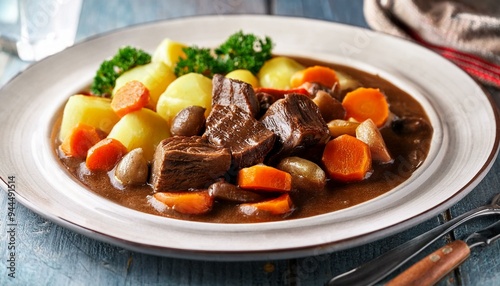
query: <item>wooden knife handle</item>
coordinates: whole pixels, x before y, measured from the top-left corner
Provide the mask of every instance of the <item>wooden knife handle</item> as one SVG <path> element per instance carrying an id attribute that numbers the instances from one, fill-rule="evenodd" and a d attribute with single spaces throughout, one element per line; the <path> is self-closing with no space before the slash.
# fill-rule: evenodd
<path id="1" fill-rule="evenodd" d="M 444 276 L 463 262 L 470 255 L 470 249 L 466 243 L 460 240 L 458 240 L 448 244 L 434 252 L 418 262 L 396 277 L 387 283 L 386 286 L 407 285 L 417 285 L 421 286 L 426 285 L 433 285 L 441 280 Z"/>

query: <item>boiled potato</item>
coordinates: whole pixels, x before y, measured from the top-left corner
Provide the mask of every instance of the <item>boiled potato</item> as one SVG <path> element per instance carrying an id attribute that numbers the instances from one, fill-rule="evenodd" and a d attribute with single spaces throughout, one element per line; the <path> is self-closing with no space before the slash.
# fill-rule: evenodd
<path id="1" fill-rule="evenodd" d="M 163 62 L 172 69 L 174 68 L 178 61 L 179 57 L 185 57 L 185 54 L 182 49 L 188 46 L 171 40 L 167 38 L 162 41 L 156 49 L 152 57 L 152 62 Z"/>
<path id="2" fill-rule="evenodd" d="M 170 134 L 168 126 L 164 119 L 152 110 L 143 107 L 142 109 L 126 114 L 112 129 L 108 137 L 113 138 L 121 142 L 130 151 L 136 148 L 142 148 L 144 153 L 145 160 L 152 161 L 155 149 L 159 142 L 164 139 L 170 137 Z"/>
<path id="3" fill-rule="evenodd" d="M 259 87 L 259 81 L 256 76 L 252 74 L 249 70 L 242 69 L 238 69 L 230 72 L 226 74 L 226 78 L 229 78 L 239 80 L 247 83 L 252 85 L 255 88 Z"/>
<path id="4" fill-rule="evenodd" d="M 269 60 L 263 65 L 258 74 L 258 77 L 260 82 L 260 86 L 264 87 L 280 89 L 288 89 L 291 87 L 290 82 L 292 76 L 295 72 L 306 68 L 296 61 L 290 58 L 286 57 L 276 57 Z"/>
<path id="5" fill-rule="evenodd" d="M 196 105 L 205 108 L 205 118 L 211 112 L 211 105 L 212 81 L 208 78 L 200 74 L 194 73 L 190 73 L 185 75 L 181 76 L 171 83 L 159 99 L 156 108 L 158 114 L 166 120 L 169 125 L 172 121 L 176 114 L 186 107 Z"/>
<path id="6" fill-rule="evenodd" d="M 171 68 L 170 68 L 162 62 L 151 62 L 149 64 L 138 66 L 124 73 L 117 79 L 113 92 L 114 95 L 117 90 L 123 86 L 128 82 L 134 80 L 140 81 L 142 83 L 147 87 L 150 93 L 150 100 L 149 104 L 153 109 L 156 105 L 159 97 L 165 90 L 170 83 L 176 79 L 176 77 Z"/>
<path id="7" fill-rule="evenodd" d="M 92 96 L 78 95 L 74 95 L 69 98 L 64 109 L 59 138 L 62 141 L 69 135 L 72 129 L 80 123 L 84 123 L 108 133 L 110 132 L 114 125 L 118 122 L 119 118 L 111 108 L 110 104 L 112 100 L 105 98 Z"/>

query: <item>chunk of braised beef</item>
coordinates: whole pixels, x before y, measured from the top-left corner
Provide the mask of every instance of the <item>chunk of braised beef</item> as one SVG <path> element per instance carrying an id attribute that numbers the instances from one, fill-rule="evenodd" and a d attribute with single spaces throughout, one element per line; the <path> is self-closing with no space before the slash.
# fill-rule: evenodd
<path id="1" fill-rule="evenodd" d="M 212 110 L 206 121 L 206 130 L 204 134 L 212 144 L 229 148 L 231 152 L 233 167 L 237 169 L 254 165 L 263 162 L 265 157 L 273 147 L 275 139 L 275 135 L 251 115 L 235 105 L 230 105 L 226 106 L 220 105 L 215 105 Z"/>
<path id="2" fill-rule="evenodd" d="M 231 155 L 229 149 L 222 147 L 212 145 L 206 139 L 199 136 L 184 137 L 182 136 L 175 136 L 163 140 L 158 145 L 155 152 L 152 165 L 151 183 L 155 192 L 164 191 L 170 191 L 207 188 L 211 184 L 224 175 L 230 167 L 231 161 Z"/>
<path id="3" fill-rule="evenodd" d="M 210 195 L 216 199 L 233 202 L 239 203 L 243 203 L 256 202 L 261 201 L 265 199 L 265 197 L 261 195 L 251 191 L 242 189 L 235 185 L 227 182 L 223 180 L 219 180 L 221 181 L 216 182 L 209 186 L 208 190 Z"/>
<path id="4" fill-rule="evenodd" d="M 271 162 L 276 162 L 285 157 L 304 152 L 304 149 L 320 144 L 326 144 L 330 137 L 328 128 L 323 118 L 320 113 L 318 106 L 308 97 L 300 94 L 287 94 L 284 99 L 280 99 L 270 106 L 266 113 L 260 120 L 268 129 L 273 131 L 277 136 L 276 143 L 272 155 L 269 159 Z"/>
<path id="5" fill-rule="evenodd" d="M 257 92 L 256 94 L 260 107 L 259 113 L 257 117 L 255 118 L 259 118 L 262 117 L 270 106 L 275 102 L 275 98 L 271 94 L 264 92 Z"/>
<path id="6" fill-rule="evenodd" d="M 212 84 L 213 82 L 212 95 L 212 106 L 219 105 L 235 105 L 254 116 L 257 116 L 260 107 L 259 102 L 254 92 L 252 85 L 239 80 L 227 78 L 219 74 L 213 76 Z"/>

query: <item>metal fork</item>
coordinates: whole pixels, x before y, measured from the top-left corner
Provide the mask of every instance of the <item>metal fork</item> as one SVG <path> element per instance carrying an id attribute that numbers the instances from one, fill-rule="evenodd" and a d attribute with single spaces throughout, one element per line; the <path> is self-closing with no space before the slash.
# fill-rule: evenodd
<path id="1" fill-rule="evenodd" d="M 333 278 L 325 284 L 329 286 L 338 285 L 373 285 L 391 273 L 423 250 L 442 236 L 464 223 L 474 218 L 487 215 L 496 214 L 500 214 L 500 192 L 492 199 L 491 203 L 477 208 L 463 214 L 425 233 L 418 236 L 395 248 L 364 264 L 347 272 Z"/>

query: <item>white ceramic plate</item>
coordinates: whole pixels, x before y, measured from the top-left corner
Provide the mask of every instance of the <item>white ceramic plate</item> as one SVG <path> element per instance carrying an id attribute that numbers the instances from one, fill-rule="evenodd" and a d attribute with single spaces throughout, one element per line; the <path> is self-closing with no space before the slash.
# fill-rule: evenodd
<path id="1" fill-rule="evenodd" d="M 18 201 L 39 214 L 61 225 L 94 238 L 146 253 L 187 258 L 217 260 L 246 260 L 294 257 L 324 253 L 368 242 L 406 228 L 431 217 L 460 200 L 479 183 L 489 169 L 496 156 L 498 147 L 498 119 L 490 100 L 476 83 L 462 71 L 433 52 L 403 40 L 362 29 L 323 21 L 281 17 L 259 16 L 217 16 L 181 19 L 131 27 L 88 40 L 34 65 L 8 83 L 0 92 L 2 135 L 0 141 L 0 174 L 4 179 L 9 175 L 16 175 L 16 189 Z M 432 146 L 426 162 L 402 185 L 381 197 L 345 210 L 313 217 L 288 221 L 253 224 L 212 224 L 175 220 L 134 211 L 111 202 L 86 189 L 63 169 L 52 148 L 50 138 L 57 114 L 70 96 L 88 85 L 102 60 L 114 54 L 122 45 L 133 45 L 152 52 L 162 39 L 167 37 L 182 42 L 204 46 L 215 46 L 239 29 L 261 35 L 268 35 L 276 42 L 275 53 L 302 56 L 353 66 L 366 71 L 379 74 L 414 96 L 427 111 L 434 129 Z"/>

